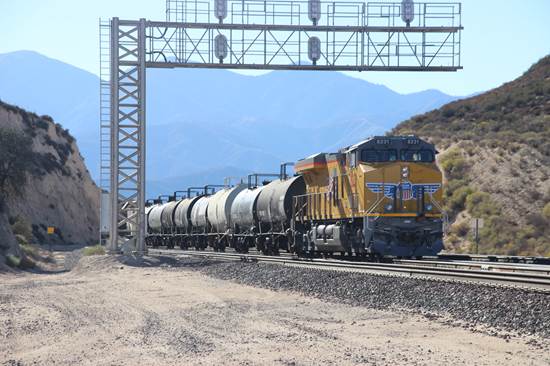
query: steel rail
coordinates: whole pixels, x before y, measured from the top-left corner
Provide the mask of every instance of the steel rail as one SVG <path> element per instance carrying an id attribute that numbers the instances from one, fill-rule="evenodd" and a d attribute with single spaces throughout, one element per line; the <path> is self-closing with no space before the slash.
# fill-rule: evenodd
<path id="1" fill-rule="evenodd" d="M 442 253 L 433 259 L 446 260 L 480 261 L 485 262 L 519 264 L 519 263 L 536 264 L 545 264 L 550 265 L 550 257 L 534 256 L 523 256 L 503 255 L 481 254 L 464 254 Z"/>
<path id="2" fill-rule="evenodd" d="M 451 268 L 476 269 L 488 272 L 512 272 L 516 273 L 518 272 L 538 274 L 546 276 L 550 276 L 550 266 L 546 265 L 542 265 L 506 263 L 473 261 L 473 262 L 456 261 L 450 260 L 444 261 L 424 260 L 394 259 L 393 263 L 414 265 L 419 266 L 430 267 Z"/>
<path id="3" fill-rule="evenodd" d="M 492 283 L 509 284 L 523 286 L 535 286 L 539 289 L 550 291 L 550 276 L 544 275 L 513 272 L 491 272 L 458 268 L 425 267 L 421 266 L 406 264 L 355 262 L 328 260 L 322 259 L 286 258 L 249 254 L 183 251 L 151 249 L 149 253 L 153 255 L 180 255 L 228 261 L 238 261 L 272 263 L 283 265 L 297 266 L 330 270 L 343 270 L 384 274 L 394 274 L 411 277 L 446 278 L 462 280 L 486 281 Z"/>

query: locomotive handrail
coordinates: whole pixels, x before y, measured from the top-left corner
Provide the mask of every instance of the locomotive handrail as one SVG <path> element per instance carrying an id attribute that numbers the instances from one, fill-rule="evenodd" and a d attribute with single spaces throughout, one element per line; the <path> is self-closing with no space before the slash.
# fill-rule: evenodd
<path id="1" fill-rule="evenodd" d="M 326 198 L 325 199 L 325 216 L 327 216 L 326 213 L 326 209 L 327 203 L 326 205 L 327 199 L 326 201 L 327 193 L 329 192 L 316 192 L 312 193 L 309 193 L 301 195 L 295 196 L 293 197 L 298 198 L 305 198 L 306 202 L 303 207 L 304 208 L 309 206 L 309 198 L 312 197 L 317 197 L 317 196 Z M 316 212 L 312 213 L 311 215 L 307 215 L 309 219 L 313 216 L 317 217 L 317 209 Z M 313 208 L 316 209 L 316 207 Z"/>
<path id="2" fill-rule="evenodd" d="M 298 215 L 302 215 L 300 217 L 300 222 L 303 223 L 303 212 L 307 205 L 307 200 L 300 208 L 299 205 L 300 204 L 299 200 L 305 198 L 301 195 L 299 196 L 295 196 L 293 197 L 294 201 L 293 208 L 293 221 L 295 221 L 295 219 Z M 296 208 L 298 208 L 297 212 Z"/>
<path id="3" fill-rule="evenodd" d="M 440 211 L 443 216 L 443 232 L 446 234 L 448 230 L 449 223 L 448 222 L 448 215 L 434 198 L 432 193 L 427 194 L 429 195 L 431 203 Z"/>
<path id="4" fill-rule="evenodd" d="M 366 224 L 366 228 L 369 230 L 371 230 L 371 228 L 369 227 L 370 219 L 369 221 L 370 216 L 374 210 L 375 210 L 385 197 L 384 195 L 380 196 L 380 193 L 377 193 L 377 199 L 370 207 L 365 213 Z M 373 218 L 376 220 L 381 216 L 379 215 Z"/>

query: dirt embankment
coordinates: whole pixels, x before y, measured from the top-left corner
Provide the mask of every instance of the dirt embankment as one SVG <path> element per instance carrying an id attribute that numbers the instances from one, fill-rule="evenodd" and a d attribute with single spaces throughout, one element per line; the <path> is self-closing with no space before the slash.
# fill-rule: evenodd
<path id="1" fill-rule="evenodd" d="M 20 195 L 7 191 L 0 191 L 0 225 L 0 267 L 5 263 L 5 257 L 11 254 L 19 258 L 21 254 L 12 231 L 14 223 L 18 221 L 25 222 L 30 228 L 25 240 L 31 243 L 46 244 L 91 243 L 98 240 L 99 222 L 99 189 L 92 180 L 79 151 L 76 140 L 60 125 L 47 116 L 40 116 L 0 101 L 0 129 L 15 131 L 31 141 L 32 155 L 24 165 L 28 168 L 26 174 L 26 181 Z M 55 234 L 47 235 L 47 227 L 55 227 Z"/>
<path id="2" fill-rule="evenodd" d="M 41 364 L 84 365 L 108 364 L 127 365 L 322 365 L 431 365 L 466 364 L 489 365 L 547 364 L 550 360 L 545 346 L 541 348 L 541 341 L 519 337 L 506 339 L 436 321 L 411 313 L 372 309 L 304 296 L 297 293 L 256 288 L 207 276 L 201 271 L 207 264 L 198 260 L 147 259 L 143 262 L 121 262 L 105 256 L 82 259 L 72 271 L 38 275 L 3 275 L 0 290 L 0 364 L 13 365 Z"/>

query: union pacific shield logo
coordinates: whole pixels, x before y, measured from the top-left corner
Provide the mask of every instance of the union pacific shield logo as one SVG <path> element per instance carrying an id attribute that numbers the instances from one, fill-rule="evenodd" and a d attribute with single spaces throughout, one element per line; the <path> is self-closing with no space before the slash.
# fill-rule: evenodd
<path id="1" fill-rule="evenodd" d="M 410 182 L 404 181 L 406 182 L 401 183 L 400 187 L 402 195 L 403 200 L 409 200 L 413 198 L 412 185 Z"/>
<path id="2" fill-rule="evenodd" d="M 372 192 L 376 194 L 384 194 L 384 196 L 389 198 L 398 197 L 400 191 L 403 200 L 407 200 L 416 199 L 419 195 L 423 188 L 425 194 L 431 195 L 435 193 L 440 189 L 441 185 L 440 183 L 429 183 L 413 184 L 407 181 L 400 184 L 390 183 L 366 183 L 367 188 Z"/>

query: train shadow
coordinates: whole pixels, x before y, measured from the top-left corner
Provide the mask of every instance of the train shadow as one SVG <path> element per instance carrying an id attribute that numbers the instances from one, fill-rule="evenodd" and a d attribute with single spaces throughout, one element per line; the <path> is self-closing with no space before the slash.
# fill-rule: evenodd
<path id="1" fill-rule="evenodd" d="M 151 256 L 121 256 L 117 256 L 117 261 L 122 264 L 130 267 L 143 268 L 199 268 L 206 267 L 222 263 L 222 261 L 209 258 L 181 257 L 159 255 Z"/>

